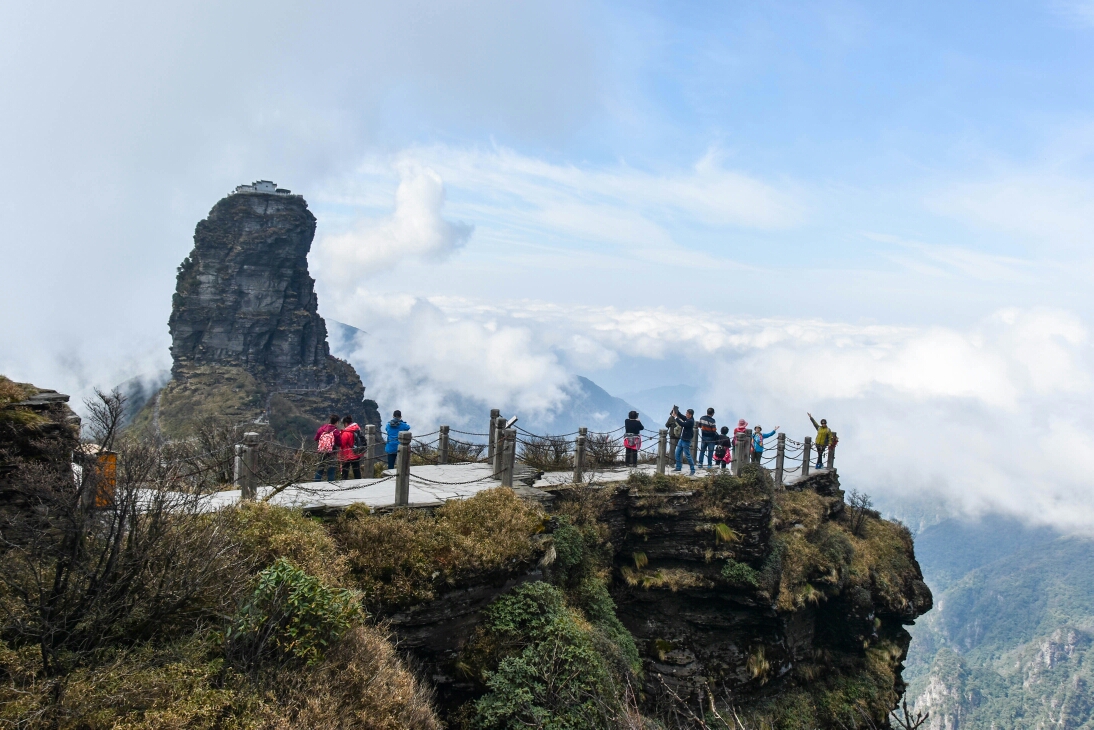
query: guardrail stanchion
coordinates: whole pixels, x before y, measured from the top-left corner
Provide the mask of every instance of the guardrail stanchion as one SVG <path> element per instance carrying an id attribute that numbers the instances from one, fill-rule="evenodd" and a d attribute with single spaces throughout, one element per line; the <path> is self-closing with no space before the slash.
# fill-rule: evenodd
<path id="1" fill-rule="evenodd" d="M 411 431 L 404 431 L 399 434 L 399 443 L 396 461 L 396 485 L 395 506 L 405 506 L 409 504 L 409 486 L 411 447 L 412 436 Z"/>
<path id="2" fill-rule="evenodd" d="M 377 463 L 379 457 L 377 449 L 378 443 L 378 427 L 373 424 L 367 424 L 365 428 L 366 442 L 363 478 L 373 478 L 375 471 L 375 463 Z"/>
<path id="3" fill-rule="evenodd" d="M 812 437 L 806 436 L 804 440 L 803 447 L 802 478 L 807 477 L 810 472 L 812 449 Z"/>
<path id="4" fill-rule="evenodd" d="M 487 460 L 492 464 L 494 463 L 496 451 L 497 433 L 497 422 L 501 416 L 500 409 L 492 409 L 490 412 L 490 421 L 488 429 L 488 437 Z"/>
<path id="5" fill-rule="evenodd" d="M 448 465 L 449 439 L 450 427 L 447 425 L 442 425 L 439 429 L 438 454 L 438 465 Z"/>
<path id="6" fill-rule="evenodd" d="M 836 432 L 832 431 L 829 437 L 827 452 L 827 468 L 832 470 L 834 463 L 834 449 L 836 438 Z"/>
<path id="7" fill-rule="evenodd" d="M 748 443 L 750 438 L 749 434 L 745 433 L 738 433 L 734 440 L 734 475 L 739 476 L 742 472 L 749 455 Z"/>
<path id="8" fill-rule="evenodd" d="M 588 428 L 582 426 L 579 430 L 575 443 L 573 481 L 576 485 L 581 482 L 583 477 L 583 470 Z"/>
<path id="9" fill-rule="evenodd" d="M 241 491 L 241 499 L 253 501 L 257 497 L 258 467 L 258 454 L 259 434 L 255 432 L 246 432 L 243 436 L 243 445 L 237 445 L 236 472 L 235 477 Z"/>
<path id="10" fill-rule="evenodd" d="M 774 480 L 776 487 L 783 487 L 784 462 L 785 456 L 785 451 L 786 433 L 777 433 L 777 447 Z"/>
<path id="11" fill-rule="evenodd" d="M 503 441 L 506 422 L 504 417 L 499 416 L 495 420 L 493 431 L 493 436 L 494 440 L 493 447 L 493 453 L 491 460 L 494 478 L 500 478 L 501 472 L 503 468 L 502 439 Z"/>
<path id="12" fill-rule="evenodd" d="M 668 428 L 659 428 L 657 457 L 656 466 L 656 472 L 660 475 L 664 475 L 666 471 L 667 459 L 667 453 Z"/>
<path id="13" fill-rule="evenodd" d="M 501 430 L 502 441 L 499 445 L 502 457 L 502 465 L 501 482 L 504 487 L 512 488 L 513 484 L 515 466 L 516 446 L 516 442 L 517 432 L 515 428 Z"/>

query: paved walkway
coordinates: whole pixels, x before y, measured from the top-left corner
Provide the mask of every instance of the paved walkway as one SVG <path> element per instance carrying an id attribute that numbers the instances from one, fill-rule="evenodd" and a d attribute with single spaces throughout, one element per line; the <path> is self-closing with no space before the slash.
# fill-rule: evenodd
<path id="1" fill-rule="evenodd" d="M 363 503 L 374 508 L 393 507 L 395 492 L 394 470 L 384 471 L 385 478 L 350 480 L 334 482 L 305 482 L 285 489 L 270 500 L 272 504 L 308 509 L 345 507 L 355 503 Z M 500 481 L 491 477 L 492 468 L 486 464 L 417 465 L 411 469 L 409 503 L 414 504 L 427 504 L 471 497 L 481 491 L 500 486 Z M 588 472 L 586 477 L 602 483 L 625 481 L 632 470 L 618 467 Z M 572 483 L 572 471 L 547 473 L 532 486 L 538 489 L 546 489 Z M 240 498 L 240 490 L 227 490 L 210 496 L 209 506 L 213 508 L 236 503 Z M 271 492 L 272 487 L 260 487 L 258 493 L 259 500 Z M 640 471 L 652 474 L 655 470 L 653 465 L 639 466 Z"/>
<path id="2" fill-rule="evenodd" d="M 357 503 L 363 503 L 373 508 L 393 507 L 395 491 L 394 470 L 384 471 L 385 478 L 350 480 L 331 482 L 306 482 L 285 489 L 269 501 L 274 504 L 305 509 L 340 508 Z M 500 481 L 491 477 L 492 468 L 486 464 L 418 465 L 411 468 L 409 503 L 418 505 L 442 503 L 451 499 L 465 499 L 481 491 L 500 486 Z M 572 483 L 572 471 L 546 472 L 535 484 L 533 491 L 522 485 L 514 486 L 519 493 L 524 491 L 525 496 L 534 497 L 541 490 L 554 488 Z M 632 470 L 625 467 L 588 470 L 586 479 L 600 483 L 625 482 Z M 240 490 L 229 490 L 210 495 L 208 505 L 212 508 L 233 504 L 240 499 Z M 655 465 L 646 464 L 638 467 L 638 472 L 655 474 Z M 271 492 L 272 487 L 261 487 L 258 491 L 259 500 Z M 700 469 L 695 477 L 700 478 L 708 474 L 708 470 Z"/>

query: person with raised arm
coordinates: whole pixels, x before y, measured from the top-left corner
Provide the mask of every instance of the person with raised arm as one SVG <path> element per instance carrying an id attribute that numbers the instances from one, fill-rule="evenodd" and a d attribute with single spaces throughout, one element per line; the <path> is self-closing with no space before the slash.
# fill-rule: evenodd
<path id="1" fill-rule="evenodd" d="M 822 418 L 819 423 L 811 414 L 807 412 L 808 417 L 817 431 L 814 443 L 817 453 L 817 457 L 816 468 L 823 468 L 823 454 L 831 442 L 832 438 L 832 434 L 827 425 L 826 419 Z"/>
<path id="2" fill-rule="evenodd" d="M 755 425 L 752 438 L 752 450 L 751 463 L 756 464 L 760 464 L 764 449 L 764 440 L 773 436 L 778 431 L 778 427 L 765 434 L 760 425 Z"/>

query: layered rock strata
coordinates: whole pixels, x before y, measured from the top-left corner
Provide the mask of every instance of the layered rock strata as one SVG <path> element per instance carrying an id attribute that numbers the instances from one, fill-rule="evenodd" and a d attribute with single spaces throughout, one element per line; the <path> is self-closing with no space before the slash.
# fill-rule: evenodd
<path id="1" fill-rule="evenodd" d="M 184 430 L 188 422 L 206 415 L 267 422 L 278 435 L 295 438 L 310 431 L 330 413 L 351 414 L 361 423 L 381 423 L 374 402 L 364 400 L 364 385 L 351 365 L 330 355 L 325 322 L 318 313 L 314 282 L 308 270 L 307 259 L 317 223 L 302 196 L 244 191 L 222 198 L 196 227 L 193 250 L 180 266 L 169 324 L 172 341 L 172 381 L 148 407 L 158 409 L 157 425 L 170 435 Z"/>
<path id="2" fill-rule="evenodd" d="M 823 470 L 785 490 L 741 487 L 720 495 L 716 489 L 660 492 L 617 486 L 599 521 L 606 525 L 614 563 L 610 589 L 619 617 L 635 639 L 644 665 L 642 695 L 650 711 L 673 696 L 695 703 L 713 698 L 758 718 L 781 718 L 779 727 L 798 727 L 792 719 L 799 711 L 808 727 L 859 727 L 865 711 L 880 728 L 889 725 L 886 716 L 904 690 L 902 670 L 911 638 L 905 627 L 931 608 L 932 597 L 914 555 L 911 537 L 905 528 L 868 511 L 859 515 L 846 503 L 836 471 Z M 451 708 L 474 694 L 474 687 L 461 679 L 456 659 L 489 602 L 523 581 L 550 579 L 550 568 L 537 565 L 457 586 L 434 601 L 389 617 L 391 628 L 434 683 L 441 706 Z"/>

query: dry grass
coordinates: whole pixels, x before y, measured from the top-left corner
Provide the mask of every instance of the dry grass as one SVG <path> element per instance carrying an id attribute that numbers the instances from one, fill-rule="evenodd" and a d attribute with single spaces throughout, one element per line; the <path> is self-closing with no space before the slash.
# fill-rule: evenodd
<path id="1" fill-rule="evenodd" d="M 31 410 L 24 408 L 7 408 L 10 404 L 19 402 L 24 400 L 37 392 L 35 388 L 26 384 L 17 383 L 4 376 L 0 375 L 0 422 L 6 422 L 14 427 L 33 428 L 48 423 L 49 419 Z"/>
<path id="2" fill-rule="evenodd" d="M 433 730 L 442 727 L 432 711 L 430 694 L 406 669 L 389 640 L 377 628 L 360 626 L 345 634 L 317 667 L 293 667 L 251 678 L 225 667 L 213 641 L 199 638 L 164 648 L 141 647 L 118 653 L 99 667 L 78 669 L 63 679 L 5 683 L 0 689 L 0 727 L 66 730 L 145 730 L 169 728 L 232 730 L 287 730 L 300 727 L 321 730 L 356 728 Z M 14 667 L 16 653 L 6 650 L 0 652 L 0 666 L 10 678 L 27 675 L 26 669 Z"/>
<path id="3" fill-rule="evenodd" d="M 281 557 L 285 557 L 306 572 L 333 586 L 342 586 L 348 574 L 348 561 L 325 527 L 318 521 L 304 516 L 300 511 L 259 502 L 244 502 L 225 511 L 229 526 L 247 554 L 252 555 L 255 569 L 263 569 Z"/>
<path id="4" fill-rule="evenodd" d="M 335 540 L 347 554 L 352 578 L 364 593 L 368 604 L 380 608 L 404 605 L 433 599 L 438 590 L 478 575 L 511 572 L 536 558 L 539 548 L 531 537 L 544 529 L 544 516 L 538 508 L 522 501 L 510 489 L 498 488 L 482 492 L 467 500 L 449 502 L 431 515 L 417 510 L 401 510 L 389 515 L 378 516 L 349 511 L 331 527 Z"/>
<path id="5" fill-rule="evenodd" d="M 5 376 L 0 375 L 0 406 L 24 400 L 28 397 L 30 393 L 26 387 L 9 379 Z"/>
<path id="6" fill-rule="evenodd" d="M 844 514 L 837 520 L 827 520 L 829 500 L 809 490 L 797 492 L 781 492 L 776 496 L 775 525 L 778 530 L 776 538 L 782 546 L 781 570 L 777 608 L 789 612 L 826 600 L 828 596 L 849 585 L 859 586 L 871 591 L 875 599 L 899 611 L 907 605 L 904 587 L 912 571 L 912 538 L 906 528 L 898 524 L 867 516 L 859 529 L 859 535 L 852 534 L 849 515 Z"/>
<path id="7" fill-rule="evenodd" d="M 271 730 L 290 730 L 294 728 L 307 728 L 311 730 L 339 730 L 343 728 L 368 728 L 372 730 L 439 730 L 442 726 L 434 714 L 431 704 L 431 693 L 407 671 L 391 642 L 375 628 L 362 626 L 347 633 L 316 669 L 307 672 L 285 671 L 276 678 L 284 694 L 280 717 L 263 725 Z"/>
<path id="8" fill-rule="evenodd" d="M 911 557 L 913 553 L 913 539 L 907 528 L 901 524 L 868 517 L 860 529 L 861 537 L 851 537 L 854 548 L 854 556 L 851 562 L 851 576 L 853 582 L 871 590 L 875 598 L 895 610 L 904 610 L 908 602 L 904 587 L 914 570 Z"/>
<path id="9" fill-rule="evenodd" d="M 646 590 L 667 590 L 674 592 L 684 589 L 695 588 L 709 588 L 714 586 L 714 582 L 699 573 L 677 568 L 663 568 L 648 572 L 623 566 L 621 573 L 625 581 L 629 586 L 642 588 Z"/>

